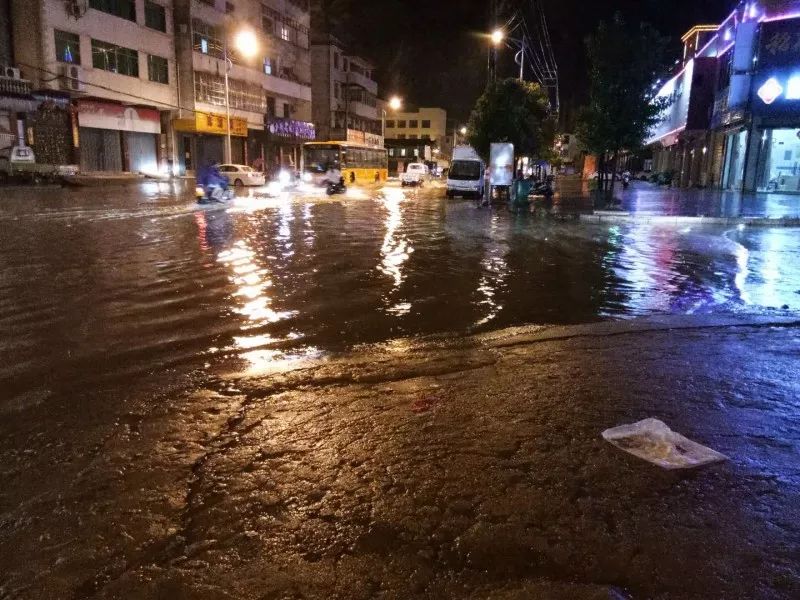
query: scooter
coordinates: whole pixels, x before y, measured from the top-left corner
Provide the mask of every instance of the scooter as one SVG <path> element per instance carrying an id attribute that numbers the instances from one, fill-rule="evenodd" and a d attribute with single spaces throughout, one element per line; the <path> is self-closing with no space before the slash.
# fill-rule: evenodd
<path id="1" fill-rule="evenodd" d="M 229 188 L 224 188 L 219 185 L 211 185 L 204 187 L 197 187 L 196 192 L 198 199 L 198 204 L 222 204 L 230 201 L 235 197 L 235 192 Z"/>
<path id="2" fill-rule="evenodd" d="M 332 196 L 338 194 L 343 194 L 347 192 L 347 188 L 342 178 L 338 183 L 330 182 L 327 185 L 327 195 Z"/>

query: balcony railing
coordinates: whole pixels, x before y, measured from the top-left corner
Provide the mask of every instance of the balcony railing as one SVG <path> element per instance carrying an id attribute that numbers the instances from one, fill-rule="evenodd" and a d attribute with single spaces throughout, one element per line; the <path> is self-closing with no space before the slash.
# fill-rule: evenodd
<path id="1" fill-rule="evenodd" d="M 26 80 L 0 77 L 0 94 L 29 95 L 31 92 L 31 83 Z"/>

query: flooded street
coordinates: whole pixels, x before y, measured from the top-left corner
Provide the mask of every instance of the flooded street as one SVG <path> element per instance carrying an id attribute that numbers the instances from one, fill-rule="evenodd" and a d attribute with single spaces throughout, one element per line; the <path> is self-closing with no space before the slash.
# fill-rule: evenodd
<path id="1" fill-rule="evenodd" d="M 800 475 L 797 470 L 800 336 L 800 233 L 797 229 L 635 222 L 602 224 L 477 208 L 469 201 L 441 199 L 442 190 L 351 190 L 348 196 L 240 197 L 232 206 L 200 209 L 181 185 L 150 183 L 138 188 L 2 190 L 0 211 L 0 599 L 89 598 L 317 599 L 428 598 L 664 599 L 797 598 L 800 593 Z M 675 430 L 726 455 L 728 462 L 686 474 L 664 472 L 614 449 L 599 436 L 603 429 L 650 417 L 662 418 Z"/>
<path id="2" fill-rule="evenodd" d="M 735 229 L 637 224 L 594 225 L 538 219 L 501 210 L 476 210 L 470 202 L 441 200 L 439 191 L 414 192 L 387 187 L 371 198 L 358 189 L 342 200 L 319 197 L 240 198 L 232 208 L 198 210 L 182 188 L 153 183 L 136 189 L 107 188 L 78 191 L 56 189 L 5 193 L 0 209 L 0 319 L 4 332 L 0 355 L 0 377 L 7 392 L 3 403 L 43 402 L 54 389 L 105 385 L 171 368 L 213 368 L 223 364 L 233 368 L 270 369 L 287 360 L 322 356 L 386 340 L 434 334 L 461 334 L 525 324 L 570 324 L 657 314 L 752 313 L 800 309 L 800 237 L 794 229 Z"/>

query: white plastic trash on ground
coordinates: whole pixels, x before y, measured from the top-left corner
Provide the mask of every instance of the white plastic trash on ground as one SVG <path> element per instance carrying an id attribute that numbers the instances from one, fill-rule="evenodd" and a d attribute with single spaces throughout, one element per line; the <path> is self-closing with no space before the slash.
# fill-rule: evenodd
<path id="1" fill-rule="evenodd" d="M 727 460 L 726 456 L 707 447 L 692 441 L 673 431 L 659 419 L 649 418 L 633 424 L 608 429 L 602 433 L 604 439 L 624 451 L 665 469 L 687 469 Z"/>

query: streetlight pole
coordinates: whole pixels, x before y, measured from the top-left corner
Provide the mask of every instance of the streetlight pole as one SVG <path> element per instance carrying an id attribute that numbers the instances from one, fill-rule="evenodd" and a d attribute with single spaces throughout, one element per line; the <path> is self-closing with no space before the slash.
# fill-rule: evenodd
<path id="1" fill-rule="evenodd" d="M 224 151 L 224 163 L 229 164 L 232 162 L 232 150 L 231 127 L 230 98 L 229 73 L 232 66 L 228 53 L 227 34 L 224 39 L 224 50 L 225 72 L 224 76 L 225 92 L 226 120 L 226 141 Z"/>

